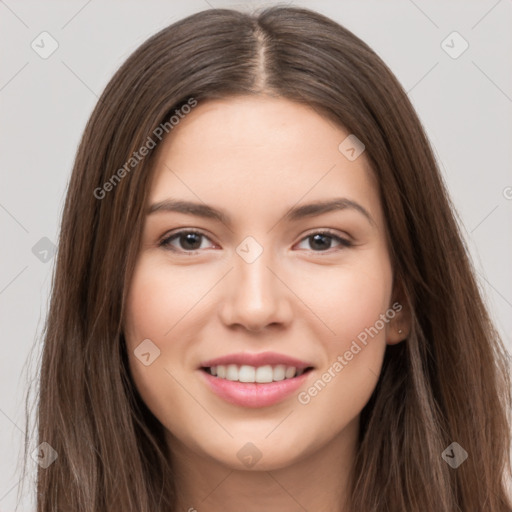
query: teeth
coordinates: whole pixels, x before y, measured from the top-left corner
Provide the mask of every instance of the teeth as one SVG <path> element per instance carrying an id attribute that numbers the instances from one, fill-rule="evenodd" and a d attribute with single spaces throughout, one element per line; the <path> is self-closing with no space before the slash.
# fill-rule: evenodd
<path id="1" fill-rule="evenodd" d="M 273 380 L 276 381 L 280 381 L 285 379 L 286 367 L 283 365 L 278 365 L 273 368 Z"/>
<path id="2" fill-rule="evenodd" d="M 239 366 L 234 363 L 229 365 L 220 365 L 209 368 L 211 375 L 226 379 L 232 381 L 237 381 L 247 383 L 269 383 L 275 381 L 280 381 L 302 375 L 305 369 L 298 370 L 294 367 L 282 365 L 278 365 L 274 366 L 268 365 L 257 367 L 246 365 Z"/>
<path id="3" fill-rule="evenodd" d="M 273 371 L 271 366 L 269 365 L 265 365 L 267 366 L 262 366 L 257 368 L 256 371 L 256 376 L 255 381 L 259 383 L 268 383 L 273 381 Z"/>
<path id="4" fill-rule="evenodd" d="M 238 381 L 238 369 L 237 365 L 231 364 L 233 365 L 228 365 L 226 370 L 226 374 L 225 378 L 228 380 L 234 381 Z"/>
<path id="5" fill-rule="evenodd" d="M 255 382 L 256 378 L 256 369 L 253 367 L 245 365 L 244 365 L 240 367 L 238 374 L 238 380 L 241 382 Z"/>
<path id="6" fill-rule="evenodd" d="M 285 377 L 286 379 L 294 377 L 296 373 L 296 369 L 293 367 L 287 367 L 285 373 Z"/>

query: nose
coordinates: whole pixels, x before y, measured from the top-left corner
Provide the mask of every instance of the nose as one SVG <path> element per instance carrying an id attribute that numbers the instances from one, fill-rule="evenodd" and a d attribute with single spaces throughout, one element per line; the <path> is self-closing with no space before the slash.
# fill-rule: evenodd
<path id="1" fill-rule="evenodd" d="M 249 331 L 256 332 L 263 330 L 268 327 L 281 328 L 289 324 L 292 317 L 292 309 L 290 301 L 292 294 L 280 276 L 278 270 L 264 251 L 260 257 L 250 264 L 236 254 L 234 256 L 234 268 L 226 277 L 228 281 L 220 306 L 220 316 L 224 324 L 229 327 L 241 326 Z"/>

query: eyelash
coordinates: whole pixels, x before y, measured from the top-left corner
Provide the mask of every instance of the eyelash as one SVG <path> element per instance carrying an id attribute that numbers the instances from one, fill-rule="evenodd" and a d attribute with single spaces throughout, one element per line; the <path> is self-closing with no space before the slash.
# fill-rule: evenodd
<path id="1" fill-rule="evenodd" d="M 196 234 L 209 240 L 208 236 L 201 232 L 193 229 L 186 229 L 174 233 L 166 237 L 159 242 L 159 247 L 163 247 L 164 249 L 179 253 L 190 255 L 198 254 L 202 250 L 189 251 L 175 248 L 170 245 L 171 241 L 185 234 Z M 311 238 L 315 235 L 322 235 L 338 241 L 342 248 L 348 248 L 353 246 L 352 242 L 335 234 L 334 232 L 328 229 L 316 231 L 311 233 L 301 239 L 300 242 Z M 311 249 L 310 251 L 319 254 L 326 253 L 330 253 L 332 248 L 325 251 L 315 251 Z"/>

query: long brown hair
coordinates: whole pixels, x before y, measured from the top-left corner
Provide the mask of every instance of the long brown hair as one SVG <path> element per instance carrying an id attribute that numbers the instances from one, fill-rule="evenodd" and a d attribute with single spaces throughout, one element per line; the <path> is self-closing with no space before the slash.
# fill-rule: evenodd
<path id="1" fill-rule="evenodd" d="M 276 6 L 253 15 L 221 8 L 196 13 L 160 31 L 136 50 L 120 68 L 105 89 L 87 125 L 76 158 L 65 203 L 41 361 L 36 445 L 46 441 L 59 456 L 48 468 L 37 467 L 37 511 L 157 512 L 174 510 L 173 468 L 161 425 L 141 400 L 130 377 L 122 328 L 126 294 L 138 252 L 155 150 L 135 163 L 130 160 L 168 118 L 189 102 L 248 94 L 269 94 L 309 105 L 331 121 L 355 134 L 366 146 L 365 155 L 377 180 L 388 229 L 395 279 L 402 285 L 412 316 L 412 331 L 404 342 L 387 347 L 382 371 L 373 395 L 361 414 L 359 445 L 350 496 L 351 510 L 369 512 L 456 512 L 511 512 L 505 481 L 509 476 L 511 383 L 504 345 L 486 311 L 455 215 L 426 135 L 405 91 L 383 61 L 357 36 L 333 21 L 311 10 Z M 468 458 L 455 470 L 441 456 L 454 441 L 468 453 Z M 34 445 L 27 433 L 25 455 Z"/>

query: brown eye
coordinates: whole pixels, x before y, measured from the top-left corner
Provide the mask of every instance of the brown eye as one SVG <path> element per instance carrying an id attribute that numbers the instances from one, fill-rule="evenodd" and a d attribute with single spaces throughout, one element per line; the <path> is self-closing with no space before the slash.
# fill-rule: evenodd
<path id="1" fill-rule="evenodd" d="M 203 240 L 210 240 L 203 234 L 197 231 L 183 230 L 173 234 L 161 241 L 159 245 L 168 249 L 180 252 L 192 252 L 204 248 L 202 245 Z M 175 246 L 177 242 L 178 247 Z"/>
<path id="2" fill-rule="evenodd" d="M 305 249 L 311 250 L 315 252 L 325 252 L 328 250 L 333 248 L 332 245 L 334 241 L 338 246 L 345 247 L 349 247 L 353 244 L 349 241 L 330 232 L 323 231 L 311 234 L 304 238 L 301 242 L 307 241 L 309 246 Z"/>

